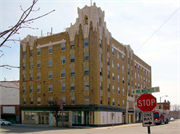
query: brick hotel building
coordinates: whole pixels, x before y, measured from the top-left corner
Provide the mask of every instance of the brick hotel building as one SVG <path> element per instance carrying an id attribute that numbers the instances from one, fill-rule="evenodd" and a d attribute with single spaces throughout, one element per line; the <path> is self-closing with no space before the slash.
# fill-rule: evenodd
<path id="1" fill-rule="evenodd" d="M 36 124 L 46 124 L 53 125 L 55 124 L 55 120 L 50 111 L 45 110 L 45 108 L 48 104 L 48 100 L 53 100 L 57 97 L 60 101 L 63 92 L 64 112 L 64 124 L 69 126 L 74 125 L 86 125 L 97 126 L 128 123 L 140 121 L 141 114 L 136 105 L 137 96 L 131 95 L 131 90 L 138 88 L 151 87 L 151 67 L 137 56 L 134 53 L 130 46 L 120 43 L 112 37 L 106 26 L 106 22 L 104 20 L 105 13 L 99 8 L 95 4 L 89 7 L 87 6 L 81 9 L 78 8 L 78 17 L 74 25 L 72 25 L 63 32 L 42 37 L 33 36 L 29 35 L 21 41 L 20 54 L 20 86 L 25 90 L 20 90 L 20 101 L 21 123 Z M 59 119 L 59 126 L 61 123 L 61 116 Z"/>

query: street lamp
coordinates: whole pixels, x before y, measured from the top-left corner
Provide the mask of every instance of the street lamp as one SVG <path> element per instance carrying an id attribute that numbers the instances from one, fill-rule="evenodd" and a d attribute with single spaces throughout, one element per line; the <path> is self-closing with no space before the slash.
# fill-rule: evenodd
<path id="1" fill-rule="evenodd" d="M 62 128 L 64 126 L 64 122 L 63 109 L 63 94 L 62 85 L 62 81 L 65 81 L 65 79 L 59 80 L 54 79 L 54 81 L 61 81 L 61 95 L 62 107 Z"/>
<path id="2" fill-rule="evenodd" d="M 166 97 L 168 97 L 168 95 L 163 95 L 165 96 L 161 96 L 160 99 L 160 104 L 161 102 L 161 98 Z"/>

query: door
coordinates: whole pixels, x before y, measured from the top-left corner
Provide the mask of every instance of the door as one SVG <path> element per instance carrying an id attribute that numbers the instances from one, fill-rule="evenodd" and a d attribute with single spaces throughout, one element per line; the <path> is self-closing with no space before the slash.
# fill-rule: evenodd
<path id="1" fill-rule="evenodd" d="M 89 111 L 84 111 L 84 123 L 85 125 L 89 125 Z"/>

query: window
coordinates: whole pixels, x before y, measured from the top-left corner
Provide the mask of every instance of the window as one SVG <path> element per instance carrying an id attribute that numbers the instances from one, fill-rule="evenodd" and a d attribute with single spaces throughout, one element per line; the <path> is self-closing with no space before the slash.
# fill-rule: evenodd
<path id="1" fill-rule="evenodd" d="M 52 59 L 49 59 L 49 66 L 52 66 Z"/>
<path id="2" fill-rule="evenodd" d="M 71 83 L 71 90 L 75 90 L 75 83 Z"/>
<path id="3" fill-rule="evenodd" d="M 30 62 L 30 69 L 34 68 L 33 67 L 33 62 Z"/>
<path id="4" fill-rule="evenodd" d="M 124 55 L 122 53 L 122 61 L 124 61 Z"/>
<path id="5" fill-rule="evenodd" d="M 114 69 L 114 61 L 112 61 L 112 66 Z"/>
<path id="6" fill-rule="evenodd" d="M 122 78 L 122 83 L 124 84 L 125 83 L 124 78 L 123 76 Z"/>
<path id="7" fill-rule="evenodd" d="M 71 98 L 71 104 L 75 104 L 75 96 L 74 96 L 72 97 Z"/>
<path id="8" fill-rule="evenodd" d="M 33 104 L 33 98 L 30 98 L 30 104 Z"/>
<path id="9" fill-rule="evenodd" d="M 135 88 L 137 88 L 137 84 L 135 82 Z"/>
<path id="10" fill-rule="evenodd" d="M 33 57 L 33 50 L 31 50 L 30 53 L 30 57 Z"/>
<path id="11" fill-rule="evenodd" d="M 120 88 L 118 86 L 118 94 L 120 94 Z"/>
<path id="12" fill-rule="evenodd" d="M 100 97 L 100 104 L 102 104 L 102 97 Z"/>
<path id="13" fill-rule="evenodd" d="M 115 80 L 114 73 L 112 73 L 112 80 Z"/>
<path id="14" fill-rule="evenodd" d="M 73 48 L 74 50 L 75 45 L 74 41 L 70 43 L 72 45 L 70 46 L 72 50 Z"/>
<path id="15" fill-rule="evenodd" d="M 65 77 L 65 70 L 61 70 L 61 77 Z"/>
<path id="16" fill-rule="evenodd" d="M 84 70 L 85 75 L 89 75 L 89 67 L 85 67 Z"/>
<path id="17" fill-rule="evenodd" d="M 119 60 L 119 52 L 117 52 L 117 57 Z"/>
<path id="18" fill-rule="evenodd" d="M 52 53 L 53 49 L 52 51 L 52 46 L 49 46 L 49 53 Z"/>
<path id="19" fill-rule="evenodd" d="M 37 73 L 37 80 L 40 80 L 41 78 L 41 73 Z"/>
<path id="20" fill-rule="evenodd" d="M 102 54 L 99 54 L 99 58 L 101 59 L 99 59 L 101 63 L 102 61 Z"/>
<path id="21" fill-rule="evenodd" d="M 100 68 L 100 76 L 102 76 L 102 68 Z"/>
<path id="22" fill-rule="evenodd" d="M 33 91 L 33 86 L 30 86 L 30 93 L 34 92 Z"/>
<path id="23" fill-rule="evenodd" d="M 89 53 L 84 53 L 85 60 L 89 60 Z"/>
<path id="24" fill-rule="evenodd" d="M 33 80 L 33 74 L 30 74 L 30 80 Z"/>
<path id="25" fill-rule="evenodd" d="M 41 104 L 41 98 L 37 98 L 37 104 Z"/>
<path id="26" fill-rule="evenodd" d="M 112 92 L 115 93 L 115 90 L 113 85 L 112 88 Z"/>
<path id="27" fill-rule="evenodd" d="M 108 70 L 107 73 L 107 77 L 110 78 L 110 75 Z"/>
<path id="28" fill-rule="evenodd" d="M 136 78 L 136 72 L 135 74 L 135 80 Z"/>
<path id="29" fill-rule="evenodd" d="M 120 82 L 120 78 L 118 74 L 118 82 Z"/>
<path id="30" fill-rule="evenodd" d="M 26 93 L 26 87 L 23 87 L 23 93 Z"/>
<path id="31" fill-rule="evenodd" d="M 37 61 L 37 67 L 40 68 L 41 66 L 41 61 Z"/>
<path id="32" fill-rule="evenodd" d="M 138 81 L 139 79 L 139 73 L 138 75 Z"/>
<path id="33" fill-rule="evenodd" d="M 142 75 L 141 77 L 141 81 L 144 81 L 142 79 Z"/>
<path id="34" fill-rule="evenodd" d="M 122 66 L 122 71 L 124 74 L 124 66 Z"/>
<path id="35" fill-rule="evenodd" d="M 75 62 L 75 55 L 71 55 L 71 63 Z"/>
<path id="36" fill-rule="evenodd" d="M 102 90 L 102 82 L 100 82 L 100 90 Z"/>
<path id="37" fill-rule="evenodd" d="M 123 88 L 123 97 L 125 95 L 124 90 Z"/>
<path id="38" fill-rule="evenodd" d="M 125 104 L 123 99 L 123 107 L 125 107 Z"/>
<path id="39" fill-rule="evenodd" d="M 62 90 L 65 91 L 65 83 L 62 83 Z"/>
<path id="40" fill-rule="evenodd" d="M 108 105 L 110 105 L 110 98 L 108 98 Z"/>
<path id="41" fill-rule="evenodd" d="M 61 51 L 65 51 L 65 43 L 64 43 L 62 44 L 61 45 Z"/>
<path id="42" fill-rule="evenodd" d="M 54 90 L 51 88 L 54 86 L 50 85 L 49 86 L 49 91 L 50 91 Z"/>
<path id="43" fill-rule="evenodd" d="M 84 39 L 84 46 L 88 46 L 89 44 L 89 39 Z"/>
<path id="44" fill-rule="evenodd" d="M 101 49 L 102 47 L 102 42 L 103 41 L 99 40 L 99 45 Z"/>
<path id="45" fill-rule="evenodd" d="M 37 85 L 37 92 L 41 92 L 41 85 Z"/>
<path id="46" fill-rule="evenodd" d="M 107 58 L 107 65 L 109 65 L 109 58 Z"/>
<path id="47" fill-rule="evenodd" d="M 115 105 L 115 101 L 113 97 L 112 101 L 113 99 L 112 103 L 113 101 L 112 105 L 114 106 Z"/>
<path id="48" fill-rule="evenodd" d="M 89 101 L 89 96 L 85 96 L 85 101 Z"/>
<path id="49" fill-rule="evenodd" d="M 23 67 L 24 71 L 26 68 L 26 64 L 24 62 Z"/>
<path id="50" fill-rule="evenodd" d="M 120 106 L 120 100 L 118 100 L 118 106 Z"/>
<path id="51" fill-rule="evenodd" d="M 120 70 L 120 67 L 118 62 L 117 65 L 117 69 Z"/>
<path id="52" fill-rule="evenodd" d="M 88 25 L 88 17 L 89 16 L 85 15 L 84 20 L 84 24 L 87 25 Z"/>
<path id="53" fill-rule="evenodd" d="M 135 69 L 136 67 L 136 62 L 135 64 Z"/>
<path id="54" fill-rule="evenodd" d="M 64 56 L 62 57 L 61 58 L 61 64 L 65 64 L 65 56 Z"/>
<path id="55" fill-rule="evenodd" d="M 53 97 L 49 97 L 49 100 L 50 102 L 53 101 Z"/>
<path id="56" fill-rule="evenodd" d="M 112 55 L 114 55 L 114 48 L 112 48 Z"/>
<path id="57" fill-rule="evenodd" d="M 23 58 L 26 58 L 26 52 L 23 53 Z"/>
<path id="58" fill-rule="evenodd" d="M 26 99 L 24 97 L 23 102 L 23 104 L 26 104 Z"/>
<path id="59" fill-rule="evenodd" d="M 71 76 L 75 76 L 75 69 L 71 69 Z"/>
<path id="60" fill-rule="evenodd" d="M 62 100 L 64 105 L 65 105 L 66 100 L 66 96 L 65 98 L 64 96 Z"/>
<path id="61" fill-rule="evenodd" d="M 50 71 L 49 74 L 49 79 L 52 79 L 52 71 Z"/>
<path id="62" fill-rule="evenodd" d="M 107 45 L 107 52 L 109 52 L 109 45 Z"/>
<path id="63" fill-rule="evenodd" d="M 85 81 L 87 82 L 84 82 L 85 88 L 85 90 L 88 90 L 89 88 L 89 81 Z"/>
<path id="64" fill-rule="evenodd" d="M 110 92 L 110 85 L 108 83 L 107 88 L 108 88 L 108 92 Z"/>
<path id="65" fill-rule="evenodd" d="M 26 75 L 23 75 L 23 81 L 26 81 Z"/>
<path id="66" fill-rule="evenodd" d="M 37 49 L 37 55 L 41 55 L 41 49 L 39 49 L 41 48 Z"/>

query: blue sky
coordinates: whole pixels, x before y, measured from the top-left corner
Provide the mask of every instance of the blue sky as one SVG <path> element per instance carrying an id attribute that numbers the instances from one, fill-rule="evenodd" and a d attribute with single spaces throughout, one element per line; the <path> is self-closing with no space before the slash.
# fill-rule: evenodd
<path id="1" fill-rule="evenodd" d="M 160 86 L 160 92 L 153 94 L 159 102 L 160 96 L 169 95 L 161 99 L 161 101 L 168 100 L 173 104 L 180 104 L 179 80 L 179 64 L 180 58 L 179 52 L 180 48 L 179 35 L 180 28 L 179 27 L 179 23 L 180 10 L 176 11 L 180 5 L 177 0 L 163 0 L 158 1 L 148 0 L 125 1 L 121 0 L 116 1 L 104 0 L 92 0 L 92 2 L 96 2 L 96 6 L 101 8 L 105 13 L 105 20 L 108 28 L 114 38 L 118 41 L 124 44 L 129 44 L 134 51 L 134 53 L 152 67 L 152 87 Z M 90 0 L 45 0 L 39 0 L 35 6 L 37 10 L 40 6 L 40 11 L 32 13 L 29 18 L 36 17 L 55 9 L 56 11 L 34 22 L 30 27 L 37 28 L 39 30 L 25 29 L 21 29 L 18 35 L 14 35 L 11 39 L 23 39 L 28 34 L 40 37 L 42 29 L 44 36 L 51 31 L 51 26 L 53 29 L 53 33 L 59 33 L 64 31 L 71 23 L 74 24 L 76 19 L 78 16 L 77 7 L 83 8 L 86 5 L 90 6 Z M 20 4 L 25 9 L 31 6 L 32 0 L 0 0 L 0 31 L 6 30 L 9 26 L 13 26 L 18 20 L 22 13 L 20 9 Z M 3 52 L 0 53 L 5 55 L 0 58 L 0 65 L 8 65 L 19 66 L 19 51 L 20 46 L 18 42 L 14 44 L 13 42 L 6 42 L 6 46 L 11 46 L 11 48 L 5 47 L 0 48 Z M 0 80 L 15 80 L 19 80 L 19 69 L 13 68 L 10 70 L 4 68 L 0 68 Z"/>

